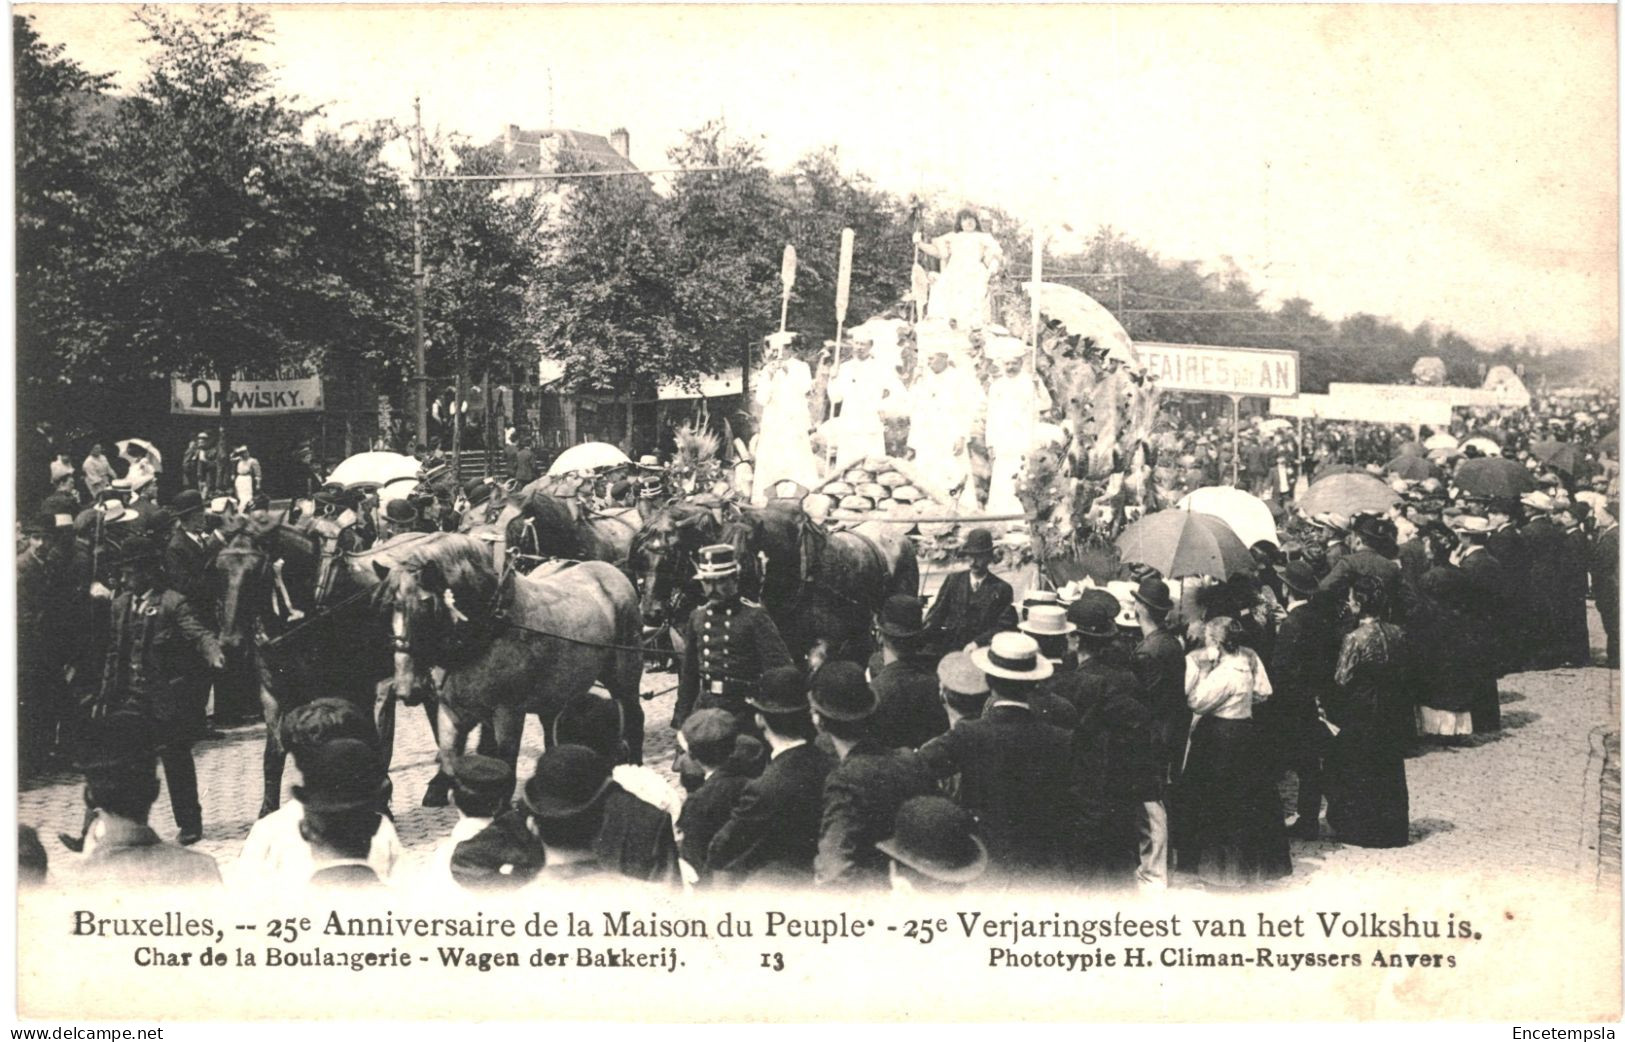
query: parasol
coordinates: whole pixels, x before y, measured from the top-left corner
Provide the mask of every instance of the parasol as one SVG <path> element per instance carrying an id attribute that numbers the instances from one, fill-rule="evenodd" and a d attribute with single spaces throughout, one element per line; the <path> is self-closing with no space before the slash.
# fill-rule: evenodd
<path id="1" fill-rule="evenodd" d="M 617 446 L 599 442 L 589 442 L 566 449 L 554 460 L 548 471 L 548 476 L 557 476 L 582 471 L 589 471 L 616 466 L 630 464 L 631 460 Z"/>
<path id="2" fill-rule="evenodd" d="M 1455 437 L 1447 433 L 1438 433 L 1427 438 L 1423 444 L 1427 450 L 1448 449 L 1458 448 L 1460 443 Z"/>
<path id="3" fill-rule="evenodd" d="M 1400 446 L 1398 451 L 1400 455 L 1406 455 L 1423 456 L 1426 452 L 1426 448 L 1422 443 L 1414 441 L 1404 443 Z"/>
<path id="4" fill-rule="evenodd" d="M 1310 517 L 1325 513 L 1335 513 L 1348 518 L 1363 511 L 1383 512 L 1393 506 L 1400 498 L 1396 492 L 1379 478 L 1362 472 L 1340 474 L 1314 482 L 1298 502 L 1299 512 Z"/>
<path id="5" fill-rule="evenodd" d="M 1116 539 L 1122 561 L 1148 564 L 1169 580 L 1193 576 L 1211 576 L 1222 580 L 1238 573 L 1255 571 L 1255 564 L 1248 549 L 1224 521 L 1210 515 L 1175 509 L 1154 513 L 1131 524 Z"/>
<path id="6" fill-rule="evenodd" d="M 117 442 L 116 445 L 120 455 L 133 464 L 136 460 L 128 454 L 128 450 L 131 445 L 138 445 L 148 453 L 155 473 L 162 471 L 162 457 L 158 449 L 149 441 L 139 438 L 129 438 Z"/>
<path id="7" fill-rule="evenodd" d="M 1279 547 L 1280 541 L 1274 518 L 1266 504 L 1258 498 L 1240 489 L 1228 486 L 1208 486 L 1192 491 L 1177 503 L 1178 509 L 1216 517 L 1225 523 L 1245 545 L 1250 546 L 1263 540 Z"/>
<path id="8" fill-rule="evenodd" d="M 1427 459 L 1437 464 L 1442 464 L 1465 454 L 1460 449 L 1454 448 L 1440 448 L 1430 451 L 1427 456 Z"/>
<path id="9" fill-rule="evenodd" d="M 409 478 L 415 480 L 420 471 L 421 465 L 414 457 L 387 451 L 369 451 L 350 456 L 339 464 L 328 476 L 327 481 L 349 488 L 382 486 L 392 481 Z"/>
<path id="10" fill-rule="evenodd" d="M 1082 291 L 1069 286 L 1046 282 L 1024 282 L 1021 287 L 1031 297 L 1036 291 L 1039 310 L 1044 315 L 1065 325 L 1068 334 L 1091 338 L 1108 359 L 1115 358 L 1136 369 L 1140 361 L 1127 332 L 1109 310 Z"/>
<path id="11" fill-rule="evenodd" d="M 1363 469 L 1352 464 L 1338 463 L 1331 463 L 1316 469 L 1313 480 L 1315 482 L 1337 475 L 1356 473 L 1364 473 Z"/>
<path id="12" fill-rule="evenodd" d="M 1418 481 L 1437 476 L 1437 468 L 1428 460 L 1412 455 L 1400 455 L 1384 466 L 1384 473 L 1410 481 Z"/>
<path id="13" fill-rule="evenodd" d="M 1516 498 L 1537 488 L 1536 480 L 1525 467 L 1514 461 L 1498 457 L 1465 461 L 1460 465 L 1453 479 L 1456 486 L 1470 495 L 1488 498 Z"/>
<path id="14" fill-rule="evenodd" d="M 1554 440 L 1543 440 L 1532 443 L 1529 450 L 1533 456 L 1545 464 L 1572 476 L 1579 459 L 1579 453 L 1572 443 Z"/>
<path id="15" fill-rule="evenodd" d="M 1617 456 L 1619 448 L 1619 432 L 1617 428 L 1605 434 L 1596 442 L 1595 449 L 1600 454 L 1606 453 L 1611 456 Z"/>
<path id="16" fill-rule="evenodd" d="M 1498 457 L 1502 455 L 1502 447 L 1492 439 L 1486 436 L 1479 435 L 1468 439 L 1462 446 L 1463 449 L 1470 448 L 1476 448 L 1483 456 Z"/>

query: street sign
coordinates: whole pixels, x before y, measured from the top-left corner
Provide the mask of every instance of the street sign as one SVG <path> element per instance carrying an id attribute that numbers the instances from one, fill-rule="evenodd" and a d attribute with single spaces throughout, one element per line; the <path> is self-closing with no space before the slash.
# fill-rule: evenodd
<path id="1" fill-rule="evenodd" d="M 324 410 L 321 378 L 311 372 L 293 371 L 273 374 L 272 378 L 262 379 L 234 376 L 230 390 L 233 415 L 248 417 L 316 412 Z M 220 410 L 220 385 L 217 379 L 186 377 L 172 377 L 171 414 L 218 415 Z"/>
<path id="2" fill-rule="evenodd" d="M 1134 345 L 1148 376 L 1156 378 L 1158 387 L 1168 390 L 1249 396 L 1296 397 L 1299 389 L 1299 354 L 1295 351 L 1200 345 L 1169 344 L 1135 341 Z"/>

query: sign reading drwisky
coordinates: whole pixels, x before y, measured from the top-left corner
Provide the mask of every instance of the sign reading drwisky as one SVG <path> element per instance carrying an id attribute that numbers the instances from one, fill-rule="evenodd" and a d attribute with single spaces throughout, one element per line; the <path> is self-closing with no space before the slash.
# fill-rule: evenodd
<path id="1" fill-rule="evenodd" d="M 237 415 L 260 416 L 323 411 L 321 378 L 310 371 L 296 369 L 268 374 L 234 374 L 229 392 L 232 412 Z M 220 383 L 217 379 L 176 377 L 172 379 L 171 413 L 218 415 L 220 408 Z"/>
<path id="2" fill-rule="evenodd" d="M 1295 351 L 1197 345 L 1182 345 L 1136 341 L 1134 346 L 1148 374 L 1156 378 L 1159 386 L 1167 390 L 1252 396 L 1293 397 L 1299 393 L 1299 356 Z"/>

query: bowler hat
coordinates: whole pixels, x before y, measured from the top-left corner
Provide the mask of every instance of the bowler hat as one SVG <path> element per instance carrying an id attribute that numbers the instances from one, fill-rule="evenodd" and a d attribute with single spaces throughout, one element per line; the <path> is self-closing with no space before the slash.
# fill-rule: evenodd
<path id="1" fill-rule="evenodd" d="M 195 489 L 187 488 L 180 491 L 173 500 L 170 507 L 173 514 L 177 517 L 185 517 L 202 510 L 204 505 L 201 493 Z"/>
<path id="2" fill-rule="evenodd" d="M 607 791 L 612 781 L 612 768 L 607 758 L 582 745 L 559 745 L 544 752 L 537 760 L 534 773 L 523 790 L 522 802 L 535 817 L 553 819 L 570 818 L 591 809 Z"/>
<path id="3" fill-rule="evenodd" d="M 975 832 L 976 822 L 971 814 L 944 796 L 916 796 L 904 802 L 897 810 L 891 837 L 876 843 L 876 848 L 893 859 L 932 879 L 949 883 L 967 883 L 979 877 L 987 870 L 989 859 L 987 848 Z"/>
<path id="4" fill-rule="evenodd" d="M 334 738 L 317 746 L 300 766 L 304 784 L 293 787 L 293 794 L 307 809 L 320 812 L 343 811 L 378 805 L 388 782 L 387 775 L 377 754 L 367 742 L 353 738 Z"/>
<path id="5" fill-rule="evenodd" d="M 485 479 L 472 479 L 464 485 L 463 492 L 471 505 L 479 505 L 491 497 L 493 489 L 492 485 Z"/>
<path id="6" fill-rule="evenodd" d="M 1064 636 L 1075 632 L 1076 626 L 1067 619 L 1067 610 L 1056 604 L 1035 604 L 1028 611 L 1027 618 L 1017 625 L 1020 630 L 1036 636 Z"/>
<path id="7" fill-rule="evenodd" d="M 531 881 L 545 865 L 545 852 L 540 843 L 534 839 L 500 823 L 494 823 L 474 836 L 457 844 L 453 850 L 449 871 L 456 882 L 467 889 L 490 890 L 517 888 Z"/>
<path id="8" fill-rule="evenodd" d="M 704 766 L 717 766 L 726 762 L 733 752 L 740 730 L 737 718 L 732 713 L 720 708 L 709 708 L 695 711 L 685 720 L 681 730 L 690 757 Z"/>
<path id="9" fill-rule="evenodd" d="M 1073 622 L 1080 637 L 1087 638 L 1112 638 L 1116 636 L 1115 619 L 1120 609 L 1115 598 L 1105 591 L 1088 590 L 1082 598 L 1068 609 L 1068 617 Z"/>
<path id="10" fill-rule="evenodd" d="M 791 713 L 808 708 L 808 686 L 806 678 L 801 669 L 795 666 L 781 666 L 765 671 L 758 680 L 754 693 L 746 697 L 747 704 L 764 713 L 776 714 Z"/>
<path id="11" fill-rule="evenodd" d="M 120 549 L 119 563 L 124 566 L 142 562 L 156 560 L 161 556 L 160 549 L 151 541 L 142 535 L 132 535 L 123 542 Z"/>
<path id="12" fill-rule="evenodd" d="M 1367 515 L 1357 518 L 1352 526 L 1353 533 L 1379 553 L 1390 556 L 1397 552 L 1397 544 L 1392 523 L 1381 518 Z"/>
<path id="13" fill-rule="evenodd" d="M 75 749 L 74 766 L 76 770 L 86 773 L 127 768 L 149 767 L 155 763 L 156 757 L 150 725 L 144 716 L 132 711 L 122 710 L 88 722 L 84 727 Z"/>
<path id="14" fill-rule="evenodd" d="M 1054 667 L 1040 652 L 1036 641 L 1026 634 L 1006 631 L 994 635 L 989 646 L 972 651 L 971 658 L 975 665 L 989 676 L 1015 680 L 1036 681 L 1045 679 L 1053 674 Z"/>
<path id="15" fill-rule="evenodd" d="M 1156 613 L 1165 614 L 1173 609 L 1173 604 L 1167 584 L 1160 578 L 1148 576 L 1140 580 L 1138 587 L 1130 594 L 1135 601 Z"/>
<path id="16" fill-rule="evenodd" d="M 809 696 L 811 705 L 821 716 L 840 721 L 854 721 L 868 718 L 878 707 L 878 698 L 865 681 L 862 668 L 854 663 L 838 660 L 824 664 L 813 677 Z"/>
<path id="17" fill-rule="evenodd" d="M 386 520 L 398 524 L 412 524 L 417 522 L 419 515 L 416 507 L 409 501 L 405 499 L 391 499 L 384 506 L 384 516 Z"/>
<path id="18" fill-rule="evenodd" d="M 904 594 L 896 594 L 887 598 L 881 608 L 879 630 L 887 637 L 904 640 L 919 636 L 923 631 L 923 602 L 920 598 Z"/>
<path id="19" fill-rule="evenodd" d="M 1022 604 L 1023 609 L 1028 609 L 1035 605 L 1059 604 L 1061 600 L 1058 591 L 1038 589 L 1027 590 L 1023 595 Z"/>
<path id="20" fill-rule="evenodd" d="M 969 531 L 964 538 L 958 550 L 958 556 L 992 555 L 994 551 L 992 535 L 988 529 L 982 528 L 974 528 Z"/>
<path id="21" fill-rule="evenodd" d="M 976 666 L 969 654 L 962 651 L 954 651 L 945 656 L 938 664 L 937 675 L 941 688 L 952 693 L 962 695 L 985 695 L 989 690 L 985 674 Z"/>
<path id="22" fill-rule="evenodd" d="M 1288 563 L 1282 570 L 1280 574 L 1283 584 L 1292 591 L 1306 597 L 1318 591 L 1318 583 L 1312 569 L 1305 561 L 1296 560 Z"/>
<path id="23" fill-rule="evenodd" d="M 696 577 L 702 581 L 719 579 L 737 575 L 740 571 L 734 547 L 729 544 L 714 544 L 700 548 L 697 555 L 696 566 Z"/>
<path id="24" fill-rule="evenodd" d="M 478 754 L 467 754 L 457 758 L 453 764 L 452 777 L 456 789 L 477 797 L 500 800 L 506 799 L 512 792 L 515 782 L 514 768 L 502 760 Z"/>

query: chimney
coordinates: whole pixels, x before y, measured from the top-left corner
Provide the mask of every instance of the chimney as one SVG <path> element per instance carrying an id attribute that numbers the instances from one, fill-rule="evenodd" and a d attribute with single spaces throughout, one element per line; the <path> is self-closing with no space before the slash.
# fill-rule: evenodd
<path id="1" fill-rule="evenodd" d="M 519 126 L 516 124 L 508 124 L 504 133 L 504 156 L 510 156 L 514 153 L 519 134 Z"/>
<path id="2" fill-rule="evenodd" d="M 630 163 L 630 140 L 628 131 L 623 127 L 611 131 L 609 135 L 609 142 L 613 150 L 622 158 Z"/>

